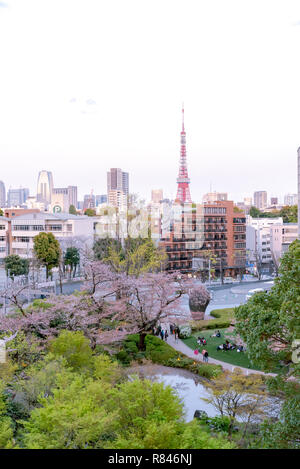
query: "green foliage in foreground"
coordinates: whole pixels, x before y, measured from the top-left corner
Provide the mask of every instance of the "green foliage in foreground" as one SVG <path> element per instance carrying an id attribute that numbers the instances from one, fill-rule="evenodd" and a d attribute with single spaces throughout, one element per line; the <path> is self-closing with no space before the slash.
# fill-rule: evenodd
<path id="1" fill-rule="evenodd" d="M 0 448 L 51 449 L 94 449 L 101 448 L 118 449 L 122 448 L 177 449 L 204 449 L 234 448 L 236 445 L 220 434 L 212 435 L 210 430 L 196 421 L 185 423 L 183 419 L 183 408 L 179 398 L 171 387 L 155 382 L 135 378 L 128 380 L 123 368 L 106 355 L 96 355 L 89 351 L 89 342 L 81 332 L 65 331 L 51 343 L 51 351 L 42 359 L 28 366 L 21 374 L 11 360 L 0 366 Z"/>
<path id="2" fill-rule="evenodd" d="M 275 279 L 275 286 L 267 293 L 257 293 L 244 305 L 237 307 L 235 314 L 237 331 L 246 343 L 249 357 L 261 366 L 263 370 L 269 371 L 275 368 L 279 369 L 278 377 L 269 381 L 269 385 L 273 392 L 284 398 L 280 419 L 281 420 L 273 424 L 266 423 L 261 443 L 262 447 L 295 448 L 300 448 L 299 435 L 300 401 L 299 376 L 300 372 L 299 353 L 300 325 L 300 240 L 295 240 L 281 259 L 279 271 L 279 277 Z"/>
<path id="3" fill-rule="evenodd" d="M 212 378 L 218 375 L 221 371 L 221 366 L 210 364 L 209 365 L 199 362 L 195 362 L 193 359 L 189 358 L 173 349 L 170 345 L 157 337 L 152 335 L 147 335 L 145 340 L 146 348 L 146 352 L 139 352 L 137 346 L 139 339 L 139 335 L 135 334 L 129 336 L 123 343 L 123 348 L 116 356 L 119 361 L 128 366 L 132 360 L 138 360 L 147 359 L 155 363 L 167 366 L 186 369 L 194 373 L 207 378 Z"/>

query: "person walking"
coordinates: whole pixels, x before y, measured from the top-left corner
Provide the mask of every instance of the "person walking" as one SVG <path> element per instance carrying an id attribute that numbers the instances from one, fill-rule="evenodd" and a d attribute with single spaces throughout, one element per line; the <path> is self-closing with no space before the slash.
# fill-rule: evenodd
<path id="1" fill-rule="evenodd" d="M 208 361 L 208 353 L 204 348 L 201 353 L 202 353 L 203 361 L 206 362 Z"/>
<path id="2" fill-rule="evenodd" d="M 168 337 L 168 332 L 169 331 L 165 330 L 165 333 L 164 336 L 166 342 Z"/>
<path id="3" fill-rule="evenodd" d="M 164 331 L 165 330 L 161 329 L 160 334 L 162 340 L 164 340 Z"/>

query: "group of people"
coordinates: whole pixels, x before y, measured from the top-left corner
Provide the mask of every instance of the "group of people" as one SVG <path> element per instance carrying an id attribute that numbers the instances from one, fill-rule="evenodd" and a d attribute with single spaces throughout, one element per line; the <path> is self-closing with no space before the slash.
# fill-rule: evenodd
<path id="1" fill-rule="evenodd" d="M 206 341 L 205 337 L 202 337 L 198 336 L 197 340 L 197 344 L 200 345 L 206 345 Z"/>
<path id="2" fill-rule="evenodd" d="M 169 333 L 167 329 L 161 329 L 163 328 L 159 325 L 156 329 L 153 329 L 153 334 L 162 338 L 160 339 L 167 341 L 168 337 L 169 337 Z M 178 339 L 179 335 L 179 327 L 172 324 L 170 324 L 170 334 L 173 335 L 174 335 L 175 341 Z"/>
<path id="3" fill-rule="evenodd" d="M 245 349 L 243 345 L 237 345 L 233 343 L 230 343 L 227 339 L 225 343 L 218 346 L 217 349 L 218 350 L 228 351 L 229 350 L 236 350 L 237 352 L 241 352 L 245 351 Z"/>
<path id="4" fill-rule="evenodd" d="M 167 330 L 161 329 L 163 328 L 159 325 L 156 330 L 153 331 L 155 336 L 160 336 L 161 339 L 167 341 L 168 335 L 169 335 Z"/>
<path id="5" fill-rule="evenodd" d="M 170 324 L 170 332 L 172 336 L 174 334 L 176 340 L 179 336 L 179 331 L 180 333 L 179 327 L 173 324 Z"/>
<path id="6" fill-rule="evenodd" d="M 204 362 L 206 362 L 207 364 L 208 360 L 208 353 L 206 349 L 203 349 L 201 352 L 202 357 Z M 200 352 L 200 350 L 196 349 L 194 351 L 195 356 L 196 354 L 197 356 Z"/>

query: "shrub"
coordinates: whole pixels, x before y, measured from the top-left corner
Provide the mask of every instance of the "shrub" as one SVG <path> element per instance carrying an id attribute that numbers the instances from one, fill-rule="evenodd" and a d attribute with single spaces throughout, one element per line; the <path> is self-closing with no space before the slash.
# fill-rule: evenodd
<path id="1" fill-rule="evenodd" d="M 173 358 L 168 360 L 168 361 L 165 365 L 177 368 L 182 368 L 209 379 L 212 379 L 218 376 L 222 372 L 222 368 L 220 365 L 204 364 L 198 362 L 194 362 L 194 360 L 187 357 L 181 354 L 179 356 L 177 353 L 177 358 Z"/>
<path id="2" fill-rule="evenodd" d="M 179 337 L 182 338 L 186 338 L 191 336 L 191 329 L 190 325 L 181 325 L 183 326 L 179 326 Z"/>
<path id="3" fill-rule="evenodd" d="M 82 370 L 83 368 L 91 366 L 92 356 L 92 352 L 89 341 L 84 335 L 82 331 L 71 331 L 63 330 L 56 339 L 52 340 L 49 347 L 51 352 L 53 353 L 55 357 L 62 357 L 66 359 L 67 365 L 71 367 L 74 371 Z"/>
<path id="4" fill-rule="evenodd" d="M 222 308 L 224 309 L 219 309 L 213 310 L 209 313 L 210 315 L 216 318 L 220 318 L 223 320 L 232 321 L 232 320 L 234 317 L 234 308 Z"/>
<path id="5" fill-rule="evenodd" d="M 194 312 L 205 312 L 210 300 L 210 294 L 204 285 L 197 285 L 199 286 L 193 288 L 190 293 L 189 298 L 189 306 L 191 311 Z"/>

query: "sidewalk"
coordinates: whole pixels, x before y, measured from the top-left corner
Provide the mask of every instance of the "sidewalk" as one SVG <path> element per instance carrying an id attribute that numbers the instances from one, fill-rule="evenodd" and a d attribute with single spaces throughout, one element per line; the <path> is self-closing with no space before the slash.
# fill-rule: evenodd
<path id="1" fill-rule="evenodd" d="M 175 341 L 174 335 L 168 335 L 167 342 L 171 347 L 196 361 L 202 361 L 202 355 L 195 355 L 192 349 L 186 345 L 179 339 Z M 244 368 L 237 366 L 224 362 L 209 357 L 208 363 L 212 364 L 221 365 L 223 369 L 228 371 L 233 372 L 235 368 L 239 368 L 245 375 L 254 374 L 260 374 L 268 376 L 277 376 L 272 373 L 265 373 L 260 371 Z"/>

